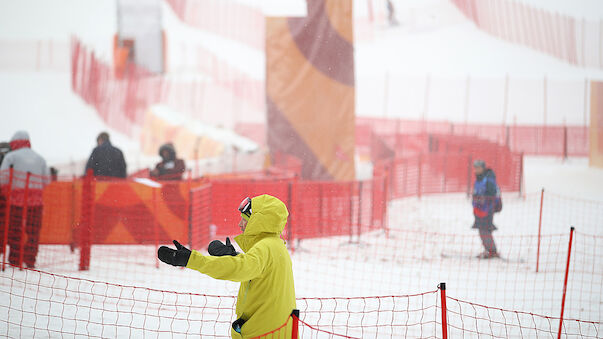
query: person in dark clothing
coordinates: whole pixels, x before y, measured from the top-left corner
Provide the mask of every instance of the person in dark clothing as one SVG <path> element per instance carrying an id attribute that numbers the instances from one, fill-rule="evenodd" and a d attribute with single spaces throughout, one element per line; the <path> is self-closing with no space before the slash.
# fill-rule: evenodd
<path id="1" fill-rule="evenodd" d="M 387 10 L 388 14 L 388 19 L 390 26 L 396 26 L 399 24 L 395 16 L 395 9 L 393 4 L 391 0 L 387 0 L 386 3 Z"/>
<path id="2" fill-rule="evenodd" d="M 10 144 L 7 142 L 0 142 L 0 165 L 1 165 L 5 155 L 9 152 L 11 151 Z"/>
<path id="3" fill-rule="evenodd" d="M 98 145 L 92 152 L 86 165 L 85 171 L 84 175 L 90 169 L 92 169 L 94 176 L 105 177 L 109 177 L 126 178 L 126 163 L 122 151 L 111 144 L 108 133 L 103 132 L 98 135 L 97 140 Z"/>
<path id="4" fill-rule="evenodd" d="M 497 209 L 497 205 L 500 204 L 500 191 L 496 182 L 495 174 L 492 169 L 488 168 L 483 160 L 476 160 L 473 164 L 476 179 L 474 186 L 472 203 L 475 220 L 472 228 L 478 229 L 484 250 L 478 257 L 485 259 L 499 257 L 493 237 L 492 232 L 497 229 L 493 222 L 493 216 Z"/>
<path id="5" fill-rule="evenodd" d="M 177 159 L 175 149 L 172 143 L 166 143 L 159 148 L 159 154 L 162 159 L 150 173 L 151 177 L 158 180 L 181 180 L 185 169 L 185 162 L 181 159 Z"/>

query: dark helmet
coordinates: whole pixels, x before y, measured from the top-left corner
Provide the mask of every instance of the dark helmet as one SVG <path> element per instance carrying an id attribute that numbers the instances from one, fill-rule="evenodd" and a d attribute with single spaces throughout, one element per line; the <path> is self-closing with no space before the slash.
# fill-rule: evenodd
<path id="1" fill-rule="evenodd" d="M 159 155 L 166 160 L 175 160 L 176 156 L 176 154 L 174 146 L 172 143 L 165 143 L 167 144 L 163 144 L 159 149 Z M 163 156 L 163 152 L 166 151 L 168 152 L 168 158 L 164 158 Z"/>

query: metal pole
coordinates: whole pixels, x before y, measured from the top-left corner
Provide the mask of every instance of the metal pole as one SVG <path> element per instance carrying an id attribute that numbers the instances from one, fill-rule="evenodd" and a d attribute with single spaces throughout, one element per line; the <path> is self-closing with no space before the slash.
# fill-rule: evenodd
<path id="1" fill-rule="evenodd" d="M 10 225 L 10 213 L 11 209 L 10 207 L 11 203 L 12 187 L 14 169 L 12 164 L 9 169 L 9 178 L 8 187 L 6 193 L 6 199 L 4 227 L 2 249 L 2 253 L 4 256 L 2 263 L 2 271 L 4 271 L 7 260 L 6 256 L 7 256 L 6 246 L 8 245 L 7 240 L 8 242 L 8 232 Z"/>
<path id="2" fill-rule="evenodd" d="M 567 259 L 563 290 L 561 310 L 559 327 L 558 332 L 558 337 L 556 338 L 560 339 L 561 337 L 562 330 L 563 326 L 563 318 L 565 303 L 567 286 L 569 270 L 571 255 L 572 244 L 573 236 L 575 228 L 572 226 L 570 229 L 570 236 L 568 248 L 568 255 Z"/>
<path id="3" fill-rule="evenodd" d="M 21 236 L 19 240 L 20 245 L 19 248 L 20 249 L 19 254 L 19 268 L 22 269 L 23 267 L 23 261 L 25 249 L 25 242 L 27 223 L 28 201 L 29 185 L 31 173 L 27 172 L 26 176 L 23 203 L 22 209 L 21 226 Z"/>
<path id="4" fill-rule="evenodd" d="M 429 99 L 430 81 L 430 74 L 427 74 L 426 78 L 426 82 L 424 94 L 424 98 L 423 117 L 422 115 L 423 122 L 426 120 L 427 116 L 428 106 Z M 423 123 L 423 127 L 424 127 L 424 123 Z"/>
<path id="5" fill-rule="evenodd" d="M 541 238 L 541 234 L 542 216 L 543 206 L 544 188 L 542 188 L 541 191 L 540 207 L 539 218 L 538 230 L 537 247 L 537 254 L 536 269 L 536 273 L 538 273 L 539 269 L 539 258 L 540 250 Z"/>
<path id="6" fill-rule="evenodd" d="M 294 309 L 292 312 L 291 317 L 292 315 L 292 334 L 291 338 L 293 339 L 297 339 L 298 338 L 299 328 L 299 311 L 298 309 Z"/>
<path id="7" fill-rule="evenodd" d="M 358 207 L 357 220 L 357 232 L 358 242 L 360 243 L 361 228 L 362 210 L 362 198 L 363 182 L 359 180 L 358 185 L 358 204 L 357 209 Z"/>
<path id="8" fill-rule="evenodd" d="M 448 338 L 447 327 L 447 317 L 446 296 L 446 283 L 442 282 L 439 286 L 441 299 L 441 313 L 442 333 L 442 337 L 443 339 L 447 339 Z"/>
<path id="9" fill-rule="evenodd" d="M 589 79 L 587 78 L 585 78 L 584 85 L 584 96 L 583 115 L 583 125 L 585 128 L 589 125 L 587 123 L 588 105 L 588 91 Z"/>
<path id="10" fill-rule="evenodd" d="M 546 126 L 547 122 L 547 78 L 545 75 L 543 83 L 543 126 Z"/>
<path id="11" fill-rule="evenodd" d="M 388 106 L 388 102 L 389 98 L 388 99 L 389 89 L 389 73 L 390 72 L 386 71 L 384 81 L 384 90 L 383 101 L 384 99 L 383 108 L 383 116 L 386 117 L 387 117 Z"/>
<path id="12" fill-rule="evenodd" d="M 508 109 L 509 85 L 509 75 L 507 72 L 505 79 L 504 95 L 503 110 L 503 125 L 505 125 L 507 119 Z"/>
<path id="13" fill-rule="evenodd" d="M 468 121 L 469 99 L 470 101 L 470 88 L 471 78 L 469 74 L 466 79 L 466 89 L 465 96 L 464 115 L 464 122 L 466 126 L 468 122 Z"/>

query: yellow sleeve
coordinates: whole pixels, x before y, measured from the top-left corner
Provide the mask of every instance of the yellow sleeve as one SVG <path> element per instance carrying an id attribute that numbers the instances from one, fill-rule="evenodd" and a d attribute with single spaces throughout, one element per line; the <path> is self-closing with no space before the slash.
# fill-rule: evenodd
<path id="1" fill-rule="evenodd" d="M 267 249 L 257 243 L 249 252 L 240 254 L 233 256 L 228 255 L 219 257 L 213 256 L 206 256 L 194 250 L 192 252 L 186 267 L 192 269 L 196 270 L 211 277 L 216 279 L 227 280 L 238 282 L 247 281 L 256 278 L 261 275 L 267 263 L 268 256 Z"/>

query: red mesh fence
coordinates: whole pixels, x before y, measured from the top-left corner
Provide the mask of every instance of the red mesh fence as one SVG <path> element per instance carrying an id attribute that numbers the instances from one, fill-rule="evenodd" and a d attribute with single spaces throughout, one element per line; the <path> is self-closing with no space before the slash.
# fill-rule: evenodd
<path id="1" fill-rule="evenodd" d="M 134 282 L 143 286 L 169 286 L 173 277 L 158 268 L 156 248 L 177 239 L 203 252 L 210 240 L 238 234 L 236 226 L 239 216 L 235 209 L 243 196 L 269 192 L 286 201 L 291 214 L 284 237 L 293 251 L 296 272 L 307 278 L 295 284 L 300 295 L 351 296 L 361 293 L 395 293 L 401 290 L 417 292 L 423 290 L 425 280 L 446 280 L 458 286 L 457 295 L 472 299 L 480 281 L 495 281 L 490 290 L 498 305 L 548 314 L 556 309 L 565 261 L 566 229 L 571 224 L 578 227 L 568 287 L 567 315 L 579 319 L 594 319 L 602 313 L 600 305 L 586 303 L 602 293 L 601 254 L 598 249 L 601 238 L 597 234 L 603 218 L 600 202 L 571 199 L 550 193 L 538 194 L 524 196 L 503 195 L 503 211 L 495 216 L 494 223 L 498 228 L 494 240 L 503 259 L 498 266 L 474 258 L 482 249 L 478 232 L 470 228 L 473 223 L 472 206 L 464 194 L 440 196 L 427 195 L 417 199 L 408 187 L 406 198 L 391 202 L 386 212 L 387 190 L 384 177 L 353 183 L 328 183 L 288 180 L 217 180 L 199 185 L 185 181 L 156 188 L 130 181 L 58 181 L 50 183 L 43 191 L 44 210 L 36 266 L 42 269 L 76 273 L 80 269 L 88 269 L 94 276 L 121 283 Z M 178 279 L 180 285 L 192 292 L 198 284 L 198 275 L 182 272 Z M 221 291 L 219 285 L 208 278 L 202 283 L 210 290 Z M 22 228 L 9 232 L 5 235 L 22 239 Z M 477 296 L 479 302 L 490 303 L 492 296 Z M 410 279 L 420 271 L 423 279 Z M 548 288 L 538 289 L 539 284 L 545 282 Z M 326 265 L 315 265 L 327 258 Z M 6 186 L 2 195 L 6 201 Z"/>
<path id="2" fill-rule="evenodd" d="M 218 35 L 224 38 L 231 39 L 245 44 L 251 47 L 262 50 L 264 46 L 265 35 L 264 20 L 264 15 L 260 9 L 230 0 L 226 1 L 215 2 L 206 0 L 199 1 L 181 0 L 168 0 L 167 3 L 178 17 L 185 23 L 199 29 L 204 30 Z"/>
<path id="3" fill-rule="evenodd" d="M 7 337 L 73 336 L 100 337 L 170 337 L 195 336 L 225 338 L 230 337 L 230 326 L 235 317 L 234 311 L 235 297 L 192 293 L 185 293 L 109 283 L 48 273 L 30 269 L 22 270 L 9 268 L 0 278 L 0 320 L 0 333 Z M 341 338 L 398 337 L 403 334 L 413 337 L 436 337 L 436 324 L 435 315 L 437 290 L 413 295 L 353 298 L 303 298 L 296 300 L 300 311 L 298 334 L 300 338 L 331 337 Z M 285 337 L 284 329 L 278 329 L 259 338 Z"/>
<path id="4" fill-rule="evenodd" d="M 440 135 L 474 137 L 481 142 L 489 141 L 501 145 L 508 146 L 511 151 L 528 155 L 581 156 L 587 156 L 589 151 L 589 143 L 588 128 L 584 126 L 548 126 L 467 124 L 432 121 L 374 118 L 357 118 L 356 138 L 359 149 L 369 150 L 372 142 L 371 138 L 377 136 L 383 139 L 389 147 L 396 151 L 398 155 L 416 154 L 426 151 L 429 135 Z"/>
<path id="5" fill-rule="evenodd" d="M 520 2 L 501 0 L 478 1 L 474 0 L 451 0 L 466 17 L 472 21 L 481 29 L 493 35 L 513 43 L 524 45 L 548 54 L 573 64 L 588 67 L 603 68 L 603 60 L 602 43 L 600 37 L 601 21 L 581 19 L 530 6 Z"/>
<path id="6" fill-rule="evenodd" d="M 603 323 L 596 321 L 585 321 L 573 319 L 564 319 L 561 331 L 559 331 L 559 317 L 544 316 L 532 313 L 509 310 L 496 307 L 490 307 L 457 299 L 452 297 L 447 297 L 447 316 L 449 337 L 454 338 L 458 337 L 509 338 L 558 337 L 560 332 L 564 338 L 600 338 Z"/>
<path id="7" fill-rule="evenodd" d="M 27 41 L 5 40 L 0 40 L 0 49 L 2 52 L 0 55 L 0 69 L 7 71 L 37 71 L 44 70 L 59 71 L 64 72 L 69 70 L 69 44 L 65 42 L 50 40 Z"/>
<path id="8" fill-rule="evenodd" d="M 169 79 L 149 72 L 132 63 L 128 63 L 123 74 L 117 74 L 111 65 L 97 58 L 92 51 L 78 40 L 74 38 L 71 43 L 71 83 L 73 91 L 87 103 L 94 107 L 103 121 L 109 126 L 128 135 L 132 135 L 134 129 L 143 125 L 146 111 L 154 104 L 164 104 L 188 117 L 216 125 L 220 124 L 228 126 L 234 125 L 230 118 L 246 116 L 250 107 L 262 108 L 264 102 L 260 100 L 264 89 L 257 82 L 230 68 L 222 63 L 218 63 L 214 81 Z M 216 111 L 231 113 L 218 115 L 203 112 L 215 112 Z M 246 104 L 240 104 L 239 100 L 243 100 Z"/>
<path id="9" fill-rule="evenodd" d="M 231 323 L 235 317 L 234 311 L 235 297 L 193 293 L 186 293 L 115 284 L 48 273 L 30 269 L 21 270 L 10 268 L 0 276 L 0 333 L 7 337 L 74 336 L 99 337 L 166 337 L 195 336 L 229 338 Z M 445 295 L 455 290 L 449 286 L 448 290 L 432 291 L 408 295 L 342 298 L 298 298 L 299 319 L 291 316 L 283 326 L 258 338 L 290 337 L 295 330 L 301 338 L 361 338 L 374 337 L 383 338 L 406 337 L 437 338 L 476 336 L 494 338 L 554 336 L 560 333 L 567 337 L 596 338 L 600 336 L 602 322 L 564 318 L 562 323 L 558 317 L 488 306 Z M 446 321 L 444 327 L 441 319 Z"/>
<path id="10" fill-rule="evenodd" d="M 475 153 L 471 154 L 463 153 L 425 154 L 403 157 L 381 162 L 374 166 L 375 175 L 387 175 L 390 195 L 394 199 L 413 196 L 420 196 L 424 194 L 464 192 L 470 194 L 474 178 L 472 162 L 476 159 L 484 159 L 489 167 L 493 169 L 497 177 L 497 182 L 503 192 L 520 191 L 522 182 L 522 155 L 495 151 L 493 152 Z"/>
<path id="11" fill-rule="evenodd" d="M 132 286 L 110 284 L 87 279 L 75 278 L 28 269 L 22 271 L 10 268 L 0 276 L 0 315 L 0 334 L 9 338 L 82 336 L 96 338 L 119 337 L 155 337 L 208 336 L 222 338 L 230 338 L 230 325 L 234 312 L 235 297 L 171 292 Z"/>

